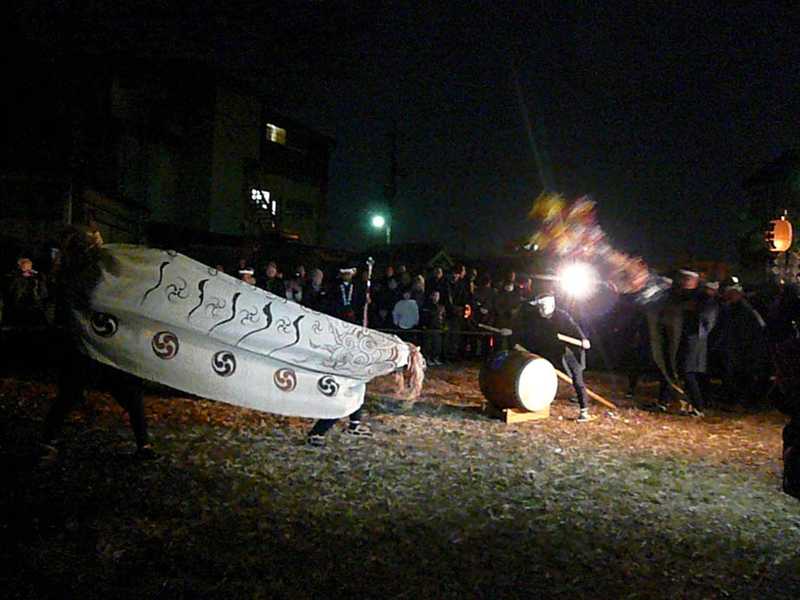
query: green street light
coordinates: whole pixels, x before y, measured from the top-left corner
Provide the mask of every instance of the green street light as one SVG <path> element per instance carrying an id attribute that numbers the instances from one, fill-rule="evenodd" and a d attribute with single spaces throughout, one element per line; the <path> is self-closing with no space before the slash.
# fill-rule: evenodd
<path id="1" fill-rule="evenodd" d="M 372 215 L 371 222 L 372 226 L 377 229 L 385 229 L 386 233 L 386 243 L 388 246 L 391 242 L 391 226 L 387 218 L 380 214 Z"/>

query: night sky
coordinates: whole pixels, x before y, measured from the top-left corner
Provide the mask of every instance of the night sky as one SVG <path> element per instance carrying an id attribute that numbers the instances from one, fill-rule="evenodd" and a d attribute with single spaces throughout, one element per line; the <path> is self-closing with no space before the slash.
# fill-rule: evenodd
<path id="1" fill-rule="evenodd" d="M 94 1 L 25 10 L 33 33 L 61 28 L 64 14 L 73 26 L 66 43 L 98 44 L 125 52 L 199 56 L 254 80 L 271 96 L 277 109 L 337 139 L 331 166 L 329 245 L 357 248 L 382 239 L 367 227 L 368 212 L 381 209 L 389 168 L 389 132 L 397 125 L 399 169 L 393 241 L 440 241 L 454 251 L 473 254 L 500 252 L 504 241 L 532 230 L 524 215 L 542 188 L 513 77 L 515 72 L 541 148 L 548 155 L 557 190 L 571 196 L 589 193 L 599 202 L 601 222 L 618 247 L 660 263 L 686 258 L 735 259 L 734 241 L 743 204 L 741 181 L 754 169 L 800 141 L 800 19 L 789 3 L 756 3 L 745 9 L 694 7 L 643 9 L 635 4 L 610 10 L 601 5 L 569 10 L 564 3 L 448 3 L 419 3 L 419 8 L 358 8 L 355 3 L 234 3 L 224 9 L 198 9 L 184 13 L 163 9 L 165 2 L 145 2 L 121 14 L 115 3 Z"/>

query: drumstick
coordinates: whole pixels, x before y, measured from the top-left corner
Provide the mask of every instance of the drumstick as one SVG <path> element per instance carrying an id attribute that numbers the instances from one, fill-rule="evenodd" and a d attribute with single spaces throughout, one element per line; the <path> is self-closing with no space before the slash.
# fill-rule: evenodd
<path id="1" fill-rule="evenodd" d="M 504 336 L 509 336 L 513 333 L 511 329 L 505 328 L 498 328 L 481 323 L 476 324 L 480 328 L 500 334 Z"/>
<path id="2" fill-rule="evenodd" d="M 583 347 L 583 341 L 579 339 L 559 333 L 558 332 L 557 336 L 559 340 L 576 346 Z"/>
<path id="3" fill-rule="evenodd" d="M 617 409 L 616 405 L 606 399 L 588 388 L 588 386 L 585 386 L 587 394 L 593 399 L 609 408 Z M 554 367 L 557 377 L 570 385 L 574 385 L 572 379 L 565 373 Z M 515 349 L 524 351 L 529 353 L 531 352 L 519 344 L 515 344 Z"/>

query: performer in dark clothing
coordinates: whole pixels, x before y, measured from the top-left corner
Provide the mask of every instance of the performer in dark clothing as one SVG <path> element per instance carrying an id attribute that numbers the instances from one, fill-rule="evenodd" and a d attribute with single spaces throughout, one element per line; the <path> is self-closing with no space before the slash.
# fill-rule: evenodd
<path id="1" fill-rule="evenodd" d="M 684 328 L 684 318 L 695 302 L 700 278 L 698 273 L 687 269 L 681 269 L 678 273 L 678 277 L 662 303 L 652 304 L 645 313 L 648 321 L 648 332 L 653 360 L 659 370 L 660 384 L 658 402 L 646 408 L 666 411 L 671 400 L 678 391 L 682 412 L 692 412 L 688 402 L 684 400 L 684 390 L 678 386 L 681 371 L 679 354 Z"/>
<path id="2" fill-rule="evenodd" d="M 143 403 L 143 381 L 137 377 L 92 360 L 84 352 L 72 310 L 88 310 L 88 298 L 93 286 L 91 265 L 96 263 L 96 250 L 102 242 L 97 234 L 93 235 L 71 227 L 64 236 L 62 258 L 62 275 L 56 295 L 56 322 L 59 327 L 62 362 L 59 369 L 58 384 L 58 394 L 45 419 L 43 435 L 44 446 L 50 453 L 57 450 L 52 445 L 58 434 L 68 413 L 78 405 L 85 401 L 85 391 L 93 380 L 109 390 L 112 396 L 128 413 L 135 438 L 138 458 L 146 459 L 155 456 L 148 435 Z"/>
<path id="3" fill-rule="evenodd" d="M 518 326 L 518 319 L 521 303 L 521 298 L 513 280 L 507 279 L 503 284 L 502 288 L 497 294 L 495 298 L 495 327 L 502 329 L 506 329 L 515 330 Z M 500 349 L 507 350 L 509 345 L 509 336 L 500 336 Z"/>
<path id="4" fill-rule="evenodd" d="M 446 305 L 447 315 L 447 330 L 444 341 L 444 355 L 449 360 L 455 360 L 461 357 L 464 348 L 462 332 L 465 328 L 465 309 L 471 302 L 471 295 L 468 282 L 465 278 L 466 272 L 464 265 L 457 265 L 451 274 L 450 289 L 450 304 Z"/>
<path id="5" fill-rule="evenodd" d="M 340 276 L 330 293 L 330 303 L 333 316 L 352 323 L 360 323 L 361 316 L 357 310 L 357 304 L 358 298 L 356 286 L 352 279 L 357 269 L 353 267 L 340 269 Z"/>
<path id="6" fill-rule="evenodd" d="M 486 273 L 479 278 L 478 286 L 473 293 L 473 302 L 472 319 L 476 326 L 479 324 L 493 326 L 495 322 L 495 306 L 496 292 L 492 286 L 491 279 Z M 486 355 L 493 345 L 492 339 L 488 337 L 479 337 L 476 338 L 476 355 L 480 357 Z"/>
<path id="7" fill-rule="evenodd" d="M 580 409 L 578 422 L 586 422 L 592 420 L 589 414 L 586 389 L 582 376 L 586 366 L 586 350 L 590 348 L 590 343 L 583 330 L 567 311 L 556 306 L 555 296 L 548 294 L 537 297 L 533 302 L 524 304 L 525 310 L 523 317 L 525 346 L 532 352 L 547 359 L 557 367 L 561 365 L 572 380 Z M 579 346 L 559 339 L 559 334 L 573 338 Z M 533 305 L 537 310 L 529 309 Z"/>
<path id="8" fill-rule="evenodd" d="M 768 356 L 764 320 L 745 298 L 742 286 L 738 281 L 730 280 L 723 287 L 716 342 L 722 370 L 722 400 L 729 406 L 744 405 L 751 401 L 759 392 L 756 384 L 761 374 L 768 371 Z"/>
<path id="9" fill-rule="evenodd" d="M 423 353 L 428 363 L 432 366 L 436 366 L 441 365 L 442 343 L 442 329 L 446 318 L 444 306 L 440 304 L 440 296 L 438 290 L 434 290 L 430 294 L 421 311 L 421 324 L 425 331 L 423 339 Z"/>
<path id="10" fill-rule="evenodd" d="M 706 374 L 708 370 L 708 345 L 709 335 L 716 323 L 719 310 L 714 294 L 719 284 L 715 285 L 704 285 L 697 293 L 693 302 L 687 306 L 683 320 L 683 330 L 679 361 L 684 380 L 686 391 L 691 407 L 687 407 L 688 414 L 695 416 L 703 416 L 703 411 L 706 407 L 706 399 L 703 391 L 706 386 Z"/>
<path id="11" fill-rule="evenodd" d="M 617 339 L 622 341 L 624 345 L 619 356 L 617 367 L 626 374 L 628 385 L 625 397 L 631 399 L 635 398 L 638 382 L 650 365 L 650 348 L 647 321 L 643 312 L 629 296 L 621 296 L 620 301 L 620 309 L 618 313 L 618 320 L 613 332 Z"/>

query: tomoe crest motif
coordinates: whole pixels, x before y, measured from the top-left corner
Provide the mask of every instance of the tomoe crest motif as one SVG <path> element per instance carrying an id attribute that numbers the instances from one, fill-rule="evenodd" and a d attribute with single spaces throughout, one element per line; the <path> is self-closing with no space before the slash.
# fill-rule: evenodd
<path id="1" fill-rule="evenodd" d="M 273 377 L 273 380 L 277 388 L 285 392 L 291 392 L 297 387 L 297 376 L 294 370 L 287 368 L 281 368 L 276 371 Z"/>
<path id="2" fill-rule="evenodd" d="M 96 335 L 107 338 L 111 337 L 118 331 L 118 320 L 112 315 L 107 313 L 97 312 L 93 312 L 90 322 L 92 329 Z"/>
<path id="3" fill-rule="evenodd" d="M 153 350 L 157 357 L 166 360 L 172 359 L 178 354 L 179 348 L 179 340 L 176 334 L 168 331 L 162 331 L 155 334 L 152 339 L 151 345 Z"/>
<path id="4" fill-rule="evenodd" d="M 338 382 L 331 376 L 322 376 L 317 382 L 317 388 L 319 392 L 326 396 L 330 397 L 334 397 L 338 392 L 340 386 Z"/>
<path id="5" fill-rule="evenodd" d="M 235 373 L 237 364 L 235 356 L 231 351 L 219 351 L 214 354 L 212 360 L 212 368 L 216 374 L 222 377 L 229 377 Z"/>

